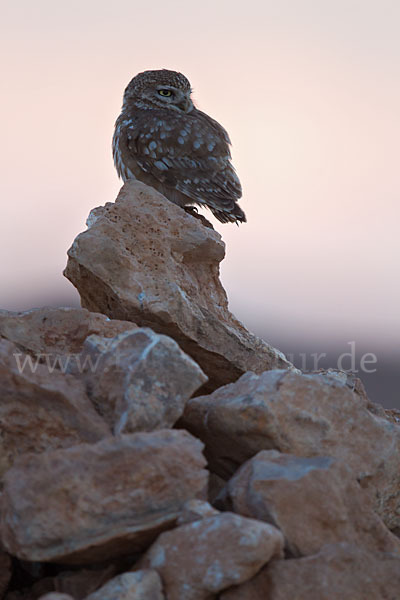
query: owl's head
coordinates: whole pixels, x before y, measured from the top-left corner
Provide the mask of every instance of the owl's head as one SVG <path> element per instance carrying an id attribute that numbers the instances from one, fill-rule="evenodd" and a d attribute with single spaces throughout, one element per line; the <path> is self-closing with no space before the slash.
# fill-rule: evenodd
<path id="1" fill-rule="evenodd" d="M 191 87 L 187 78 L 182 74 L 178 72 L 163 69 L 161 70 L 151 70 L 140 73 L 132 79 L 125 90 L 123 107 L 126 108 L 133 105 L 138 108 L 150 109 L 155 108 L 164 108 L 187 113 L 192 111 L 194 106 L 190 97 L 191 93 Z"/>

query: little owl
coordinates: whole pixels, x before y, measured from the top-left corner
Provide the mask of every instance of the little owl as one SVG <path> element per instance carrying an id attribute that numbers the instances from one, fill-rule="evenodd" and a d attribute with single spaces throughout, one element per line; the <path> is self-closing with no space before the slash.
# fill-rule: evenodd
<path id="1" fill-rule="evenodd" d="M 125 90 L 122 111 L 116 122 L 113 140 L 113 156 L 118 175 L 124 180 L 135 178 L 153 187 L 174 203 L 182 207 L 189 205 L 206 205 L 220 222 L 246 222 L 245 214 L 236 202 L 242 195 L 241 184 L 231 163 L 230 140 L 226 131 L 219 123 L 195 107 L 191 99 L 191 87 L 186 77 L 180 73 L 164 69 L 141 72 L 134 77 Z"/>

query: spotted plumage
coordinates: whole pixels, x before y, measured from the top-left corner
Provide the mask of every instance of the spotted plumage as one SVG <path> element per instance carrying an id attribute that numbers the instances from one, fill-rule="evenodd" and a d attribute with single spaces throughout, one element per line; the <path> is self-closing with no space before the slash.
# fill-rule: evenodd
<path id="1" fill-rule="evenodd" d="M 113 140 L 113 157 L 118 174 L 124 180 L 136 178 L 158 190 L 171 201 L 183 207 L 190 205 L 206 205 L 221 222 L 246 222 L 246 216 L 237 203 L 242 194 L 240 182 L 231 163 L 230 140 L 226 131 L 219 123 L 195 107 L 191 99 L 191 87 L 186 77 L 179 73 L 167 70 L 157 70 L 140 73 L 132 79 L 125 91 L 122 111 L 116 122 Z"/>

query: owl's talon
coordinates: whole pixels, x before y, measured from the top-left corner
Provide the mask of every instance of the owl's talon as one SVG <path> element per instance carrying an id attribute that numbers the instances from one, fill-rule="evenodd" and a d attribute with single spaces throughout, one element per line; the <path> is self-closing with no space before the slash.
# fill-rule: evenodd
<path id="1" fill-rule="evenodd" d="M 199 214 L 197 207 L 193 206 L 187 206 L 185 207 L 184 208 L 185 212 L 192 215 L 193 216 L 195 216 Z"/>

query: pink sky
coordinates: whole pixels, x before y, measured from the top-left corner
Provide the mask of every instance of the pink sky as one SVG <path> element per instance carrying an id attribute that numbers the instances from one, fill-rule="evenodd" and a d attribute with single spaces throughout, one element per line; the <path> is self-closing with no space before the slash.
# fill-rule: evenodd
<path id="1" fill-rule="evenodd" d="M 216 225 L 227 245 L 227 256 L 221 268 L 233 312 L 251 328 L 287 332 L 287 337 L 321 336 L 326 339 L 355 340 L 388 348 L 399 343 L 400 330 L 399 235 L 400 207 L 399 147 L 400 133 L 400 5 L 399 1 L 309 0 L 186 3 L 175 0 L 146 4 L 132 1 L 55 3 L 45 0 L 2 4 L 1 60 L 4 91 L 0 99 L 2 209 L 0 227 L 0 307 L 16 310 L 55 302 L 76 302 L 77 294 L 61 273 L 66 263 L 66 252 L 76 234 L 85 229 L 85 220 L 92 207 L 114 200 L 120 186 L 112 162 L 110 146 L 114 122 L 119 112 L 124 87 L 136 72 L 154 67 L 180 70 L 191 80 L 197 105 L 223 124 L 232 137 L 234 162 L 245 190 L 241 204 L 249 220 L 243 227 Z"/>

